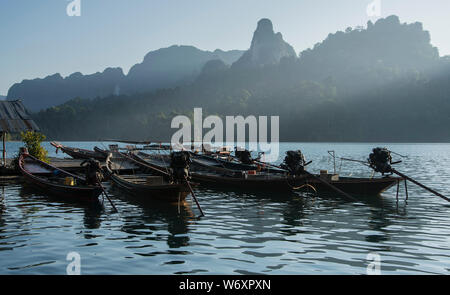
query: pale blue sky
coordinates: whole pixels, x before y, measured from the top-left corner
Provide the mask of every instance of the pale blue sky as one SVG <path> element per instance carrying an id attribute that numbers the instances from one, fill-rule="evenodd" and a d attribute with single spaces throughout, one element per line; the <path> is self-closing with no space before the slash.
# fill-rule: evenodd
<path id="1" fill-rule="evenodd" d="M 272 20 L 275 30 L 281 32 L 286 40 L 299 52 L 321 41 L 330 33 L 351 26 L 365 25 L 367 21 L 376 19 L 367 15 L 366 6 L 374 0 L 187 0 L 81 0 L 81 17 L 70 17 L 65 13 L 70 0 L 0 0 L 0 95 L 6 95 L 8 88 L 14 83 L 59 72 L 64 76 L 79 71 L 86 74 L 102 71 L 107 67 L 123 67 L 125 74 L 133 64 L 140 62 L 148 51 L 175 44 L 192 45 L 204 50 L 225 49 L 247 49 L 258 20 L 265 17 Z M 448 32 L 450 25 L 450 0 L 381 0 L 381 18 L 396 13 L 402 22 L 420 21 L 431 34 L 433 44 L 439 48 L 441 55 L 450 54 L 450 40 Z"/>

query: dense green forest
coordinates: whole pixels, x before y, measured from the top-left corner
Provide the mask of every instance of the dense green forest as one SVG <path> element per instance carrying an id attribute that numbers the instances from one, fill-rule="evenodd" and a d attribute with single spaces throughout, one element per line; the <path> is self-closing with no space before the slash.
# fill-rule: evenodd
<path id="1" fill-rule="evenodd" d="M 62 140 L 97 140 L 111 138 L 149 140 L 169 140 L 175 130 L 170 128 L 171 119 L 178 114 L 192 115 L 194 107 L 202 107 L 204 116 L 211 114 L 222 116 L 231 115 L 280 116 L 280 141 L 416 141 L 439 142 L 450 141 L 450 58 L 439 56 L 438 49 L 431 45 L 429 32 L 423 30 L 421 23 L 402 24 L 396 16 L 391 16 L 373 23 L 369 22 L 365 28 L 349 28 L 344 32 L 332 33 L 322 42 L 296 56 L 289 54 L 280 55 L 279 62 L 253 64 L 247 63 L 243 66 L 228 65 L 220 60 L 206 62 L 201 73 L 191 84 L 169 89 L 161 89 L 151 92 L 91 99 L 75 98 L 66 103 L 33 114 L 34 118 L 48 138 Z M 251 49 L 241 58 L 247 58 L 253 52 L 260 52 L 256 38 L 262 34 L 255 32 Z M 280 43 L 264 47 L 270 52 L 287 48 L 285 44 Z M 282 42 L 279 34 L 274 42 Z M 244 64 L 238 60 L 235 64 Z"/>

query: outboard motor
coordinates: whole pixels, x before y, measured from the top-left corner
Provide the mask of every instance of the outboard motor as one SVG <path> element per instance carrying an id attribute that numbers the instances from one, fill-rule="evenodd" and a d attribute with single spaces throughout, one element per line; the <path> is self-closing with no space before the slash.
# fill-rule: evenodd
<path id="1" fill-rule="evenodd" d="M 386 173 L 392 173 L 392 166 L 391 168 L 392 158 L 390 152 L 387 148 L 382 148 L 378 147 L 373 149 L 373 151 L 369 156 L 368 160 L 370 167 L 375 170 L 374 171 L 382 173 L 383 175 Z"/>
<path id="2" fill-rule="evenodd" d="M 91 158 L 89 159 L 84 161 L 79 165 L 82 166 L 86 166 L 86 174 L 85 172 L 87 186 L 88 185 L 95 185 L 104 180 L 102 179 L 104 178 L 101 165 L 99 161 Z"/>
<path id="3" fill-rule="evenodd" d="M 239 160 L 241 162 L 244 164 L 253 164 L 253 160 L 251 156 L 251 153 L 247 150 L 241 150 L 235 149 L 235 154 L 236 156 Z"/>
<path id="4" fill-rule="evenodd" d="M 288 170 L 290 174 L 295 175 L 300 175 L 304 173 L 305 169 L 304 169 L 306 162 L 304 156 L 300 150 L 296 150 L 298 151 L 287 151 L 286 154 L 285 158 L 281 166 L 284 169 Z"/>
<path id="5" fill-rule="evenodd" d="M 172 176 L 174 181 L 179 182 L 184 182 L 185 180 L 190 178 L 189 171 L 189 167 L 192 160 L 191 160 L 189 152 L 185 151 L 180 151 L 176 152 L 172 152 L 171 155 L 171 160 L 170 167 L 172 170 Z"/>

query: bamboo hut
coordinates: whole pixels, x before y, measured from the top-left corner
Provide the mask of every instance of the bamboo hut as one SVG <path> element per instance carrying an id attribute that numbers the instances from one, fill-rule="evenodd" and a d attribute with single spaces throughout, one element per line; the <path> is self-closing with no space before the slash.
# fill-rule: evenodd
<path id="1" fill-rule="evenodd" d="M 17 133 L 24 131 L 40 131 L 40 130 L 36 123 L 32 119 L 30 115 L 23 105 L 20 100 L 5 100 L 0 102 L 0 132 L 2 139 L 2 167 L 6 167 L 6 137 L 8 133 L 12 134 Z"/>

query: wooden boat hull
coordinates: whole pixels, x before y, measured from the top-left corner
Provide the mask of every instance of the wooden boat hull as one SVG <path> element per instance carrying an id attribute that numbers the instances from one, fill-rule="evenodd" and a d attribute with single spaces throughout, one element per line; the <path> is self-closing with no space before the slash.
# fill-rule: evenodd
<path id="1" fill-rule="evenodd" d="M 41 190 L 42 192 L 50 194 L 54 196 L 72 200 L 73 201 L 98 201 L 98 196 L 102 193 L 102 189 L 98 186 L 86 186 L 88 185 L 73 186 L 56 183 L 49 181 L 44 177 L 32 173 L 27 170 L 25 166 L 25 158 L 32 157 L 28 155 L 21 155 L 19 159 L 19 168 L 26 182 Z M 44 168 L 52 169 L 53 167 L 42 162 L 35 162 L 38 164 L 43 165 Z M 72 175 L 62 170 L 58 170 L 68 175 Z M 37 161 L 39 160 L 33 159 Z"/>
<path id="2" fill-rule="evenodd" d="M 279 174 L 267 174 L 251 175 L 245 176 L 241 174 L 245 170 L 217 169 L 210 169 L 206 166 L 190 172 L 191 177 L 193 181 L 202 185 L 214 188 L 218 187 L 228 189 L 233 188 L 237 188 L 241 190 L 250 192 L 255 191 L 278 191 L 292 191 L 297 189 L 297 187 L 304 184 L 304 176 L 290 176 Z M 150 155 L 142 153 L 131 155 L 136 161 L 140 161 L 161 170 L 168 169 L 170 160 L 167 155 Z"/>
<path id="3" fill-rule="evenodd" d="M 180 184 L 172 184 L 156 186 L 139 185 L 133 184 L 123 179 L 119 176 L 115 175 L 111 175 L 110 181 L 118 188 L 132 195 L 136 199 L 142 202 L 155 200 L 168 202 L 173 203 L 184 201 L 189 192 L 185 186 Z"/>
<path id="4" fill-rule="evenodd" d="M 95 159 L 100 161 L 104 161 L 105 159 L 104 155 L 101 154 L 96 152 L 85 150 L 82 152 L 81 153 L 79 149 L 67 148 L 69 147 L 67 147 L 61 148 L 62 151 L 70 156 L 75 159 Z"/>
<path id="5" fill-rule="evenodd" d="M 206 186 L 213 188 L 228 189 L 237 188 L 244 191 L 278 191 L 297 191 L 302 188 L 311 189 L 310 184 L 319 193 L 335 192 L 331 188 L 314 178 L 306 175 L 294 177 L 279 172 L 283 170 L 277 170 L 277 173 L 268 173 L 256 176 L 240 177 L 235 177 L 231 175 L 236 175 L 243 171 L 228 169 L 224 167 L 208 167 L 205 162 L 200 165 L 195 166 L 191 172 L 192 180 Z M 392 177 L 376 178 L 363 178 L 341 177 L 336 181 L 331 181 L 331 175 L 328 175 L 328 182 L 339 189 L 347 193 L 354 195 L 375 196 L 380 194 L 396 184 L 401 178 Z M 161 155 L 152 156 L 141 153 L 134 156 L 136 160 L 144 161 L 149 164 L 160 169 L 164 169 L 168 167 L 168 158 L 164 159 Z"/>
<path id="6" fill-rule="evenodd" d="M 364 195 L 368 196 L 373 195 L 378 195 L 397 184 L 397 182 L 403 179 L 395 177 L 373 178 L 361 178 L 345 177 L 341 177 L 336 181 L 329 181 L 330 184 L 343 191 L 350 194 L 355 195 Z M 309 184 L 313 185 L 316 189 L 318 193 L 327 192 L 334 192 L 331 188 L 325 185 L 318 180 L 311 178 L 308 181 Z"/>
<path id="7" fill-rule="evenodd" d="M 144 163 L 149 166 L 162 171 L 168 173 L 170 168 L 170 156 L 168 155 L 151 155 L 140 152 L 136 154 L 131 152 L 130 157 L 137 163 Z"/>
<path id="8" fill-rule="evenodd" d="M 190 166 L 191 171 L 207 172 L 208 171 L 218 173 L 224 173 L 226 174 L 232 172 L 243 171 L 258 170 L 258 166 L 229 161 L 211 156 L 205 155 L 200 155 L 191 153 L 191 158 L 192 162 Z M 169 168 L 170 160 L 169 155 L 165 154 L 164 155 L 158 154 L 147 154 L 143 152 L 139 152 L 139 153 L 131 155 L 137 160 L 145 160 L 149 164 L 159 168 L 160 169 L 165 169 Z M 282 174 L 286 171 L 280 170 L 282 169 L 271 168 L 267 166 L 263 167 L 260 164 L 260 171 L 271 173 L 275 173 Z"/>
<path id="9" fill-rule="evenodd" d="M 150 176 L 145 174 L 129 175 L 120 175 L 112 171 L 112 164 L 111 157 L 106 158 L 106 167 L 109 174 L 110 180 L 114 185 L 132 195 L 136 199 L 141 202 L 156 200 L 174 203 L 184 201 L 186 197 L 190 192 L 186 184 L 170 183 L 164 181 L 160 184 L 152 184 L 150 185 L 145 183 L 145 177 Z M 138 166 L 143 171 L 147 173 L 151 170 L 148 166 L 144 168 L 143 164 L 131 158 L 126 158 L 123 154 L 122 156 L 125 160 L 132 161 L 133 164 Z"/>
<path id="10" fill-rule="evenodd" d="M 198 169 L 201 170 L 205 169 L 207 170 L 221 172 L 225 172 L 230 170 L 241 171 L 256 170 L 256 166 L 239 163 L 230 162 L 222 159 L 211 157 L 213 156 L 202 155 L 198 155 L 192 154 L 192 169 L 194 170 Z"/>
<path id="11" fill-rule="evenodd" d="M 93 159 L 101 161 L 105 161 L 107 154 L 102 150 L 98 148 L 95 149 L 95 151 L 84 149 L 69 147 L 53 142 L 51 142 L 51 146 L 52 145 L 63 152 L 75 159 Z"/>
<path id="12" fill-rule="evenodd" d="M 106 159 L 108 155 L 108 151 L 106 150 L 104 150 L 96 146 L 95 145 L 94 150 L 99 156 L 103 157 L 104 161 Z"/>
<path id="13" fill-rule="evenodd" d="M 94 201 L 98 200 L 98 197 L 102 192 L 100 188 L 96 189 L 84 189 L 86 190 L 78 189 L 74 189 L 73 187 L 61 185 L 62 186 L 48 185 L 40 181 L 37 181 L 32 178 L 24 177 L 27 182 L 31 184 L 35 187 L 40 189 L 42 192 L 50 194 L 59 197 L 72 200 L 87 201 Z"/>
<path id="14" fill-rule="evenodd" d="M 258 176 L 234 177 L 209 173 L 204 173 L 192 172 L 191 175 L 193 181 L 210 187 L 233 188 L 238 188 L 238 189 L 252 192 L 257 191 L 262 191 L 281 192 L 279 191 L 291 192 L 297 190 L 306 183 L 304 175 L 295 177 L 291 176 Z"/>

